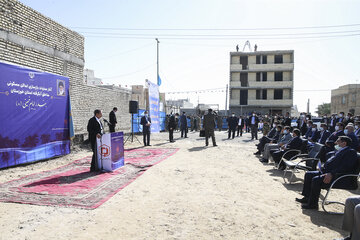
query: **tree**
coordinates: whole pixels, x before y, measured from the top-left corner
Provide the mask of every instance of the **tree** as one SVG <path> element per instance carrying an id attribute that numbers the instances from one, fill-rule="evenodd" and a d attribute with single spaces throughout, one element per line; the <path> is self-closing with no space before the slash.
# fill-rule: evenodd
<path id="1" fill-rule="evenodd" d="M 320 105 L 318 105 L 317 109 L 319 110 L 315 111 L 319 116 L 321 116 L 326 114 L 330 114 L 331 112 L 331 104 L 329 103 L 324 103 Z"/>

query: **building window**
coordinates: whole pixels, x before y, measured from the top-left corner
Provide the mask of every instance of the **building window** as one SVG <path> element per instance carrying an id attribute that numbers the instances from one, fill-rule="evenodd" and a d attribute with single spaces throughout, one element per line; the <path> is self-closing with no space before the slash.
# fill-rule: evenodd
<path id="1" fill-rule="evenodd" d="M 261 55 L 257 55 L 256 58 L 256 64 L 261 64 Z"/>
<path id="2" fill-rule="evenodd" d="M 261 75 L 260 77 L 261 73 L 259 72 L 257 72 L 256 75 L 256 81 L 259 81 L 257 82 L 261 81 Z"/>
<path id="3" fill-rule="evenodd" d="M 267 98 L 267 91 L 268 90 L 264 89 L 262 91 L 262 99 L 266 100 Z"/>
<path id="4" fill-rule="evenodd" d="M 242 65 L 242 69 L 244 70 L 248 69 L 248 57 L 246 56 L 240 56 L 240 64 Z"/>
<path id="5" fill-rule="evenodd" d="M 352 94 L 352 102 L 356 102 L 356 94 Z"/>
<path id="6" fill-rule="evenodd" d="M 261 99 L 261 90 L 256 90 L 256 99 L 258 99 L 256 100 Z"/>
<path id="7" fill-rule="evenodd" d="M 283 89 L 274 89 L 274 99 L 283 99 Z"/>
<path id="8" fill-rule="evenodd" d="M 275 64 L 279 64 L 283 63 L 283 56 L 281 55 L 275 55 L 275 56 L 274 60 Z"/>
<path id="9" fill-rule="evenodd" d="M 283 81 L 283 72 L 275 72 L 274 80 L 277 81 Z"/>
<path id="10" fill-rule="evenodd" d="M 342 96 L 342 104 L 346 104 L 346 96 Z"/>
<path id="11" fill-rule="evenodd" d="M 248 87 L 248 73 L 240 73 L 240 77 L 241 87 Z"/>
<path id="12" fill-rule="evenodd" d="M 267 56 L 266 55 L 262 55 L 262 64 L 267 64 Z"/>
<path id="13" fill-rule="evenodd" d="M 248 90 L 240 90 L 240 105 L 247 105 L 248 103 Z"/>
<path id="14" fill-rule="evenodd" d="M 262 72 L 262 81 L 267 81 L 267 72 Z"/>

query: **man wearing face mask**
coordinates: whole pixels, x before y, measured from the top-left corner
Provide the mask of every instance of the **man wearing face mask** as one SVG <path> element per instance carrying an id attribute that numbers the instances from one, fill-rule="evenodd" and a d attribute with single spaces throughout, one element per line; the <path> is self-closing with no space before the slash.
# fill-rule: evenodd
<path id="1" fill-rule="evenodd" d="M 278 122 L 274 122 L 273 124 L 273 128 L 270 131 L 267 136 L 263 136 L 263 137 L 259 139 L 259 144 L 257 144 L 257 147 L 258 151 L 253 154 L 256 155 L 261 155 L 261 152 L 264 151 L 264 147 L 266 143 L 270 143 L 271 141 L 274 143 L 276 143 L 279 139 L 281 131 L 281 128 L 277 129 Z"/>
<path id="2" fill-rule="evenodd" d="M 151 146 L 150 143 L 150 133 L 151 119 L 148 115 L 148 111 L 146 111 L 145 110 L 144 115 L 141 119 L 140 123 L 143 127 L 143 138 L 144 146 Z"/>
<path id="3" fill-rule="evenodd" d="M 173 134 L 174 130 L 176 127 L 176 118 L 178 115 L 179 114 L 175 114 L 175 116 L 171 113 L 170 117 L 169 118 L 168 126 L 169 132 L 169 141 L 172 142 L 176 142 L 173 139 Z"/>
<path id="4" fill-rule="evenodd" d="M 232 139 L 234 139 L 235 135 L 235 133 L 238 121 L 237 116 L 236 118 L 234 111 L 231 116 L 227 119 L 228 125 L 228 138 L 229 140 L 232 134 Z"/>
<path id="5" fill-rule="evenodd" d="M 302 136 L 304 136 L 306 134 L 307 130 L 307 126 L 305 113 L 302 113 L 299 118 L 298 121 L 298 128 L 300 129 L 301 135 Z"/>
<path id="6" fill-rule="evenodd" d="M 325 144 L 325 143 L 327 139 L 331 134 L 327 129 L 327 125 L 324 123 L 323 122 L 320 126 L 320 137 L 317 142 L 321 144 Z"/>
<path id="7" fill-rule="evenodd" d="M 355 132 L 354 132 L 358 139 L 359 141 L 360 137 L 360 121 L 356 121 L 355 124 Z"/>
<path id="8" fill-rule="evenodd" d="M 308 139 L 309 141 L 313 143 L 313 142 L 317 142 L 320 137 L 320 133 L 317 129 L 317 125 L 313 123 L 311 127 L 311 135 Z"/>
<path id="9" fill-rule="evenodd" d="M 340 112 L 338 115 L 338 117 L 336 121 L 337 123 L 340 122 L 344 123 L 345 119 L 344 116 L 344 112 Z"/>
<path id="10" fill-rule="evenodd" d="M 332 182 L 337 178 L 340 173 L 345 175 L 348 174 L 356 174 L 357 169 L 358 167 L 357 152 L 348 146 L 351 144 L 351 139 L 346 136 L 340 136 L 336 142 L 336 147 L 338 150 L 335 155 L 328 159 L 325 163 L 323 167 L 318 171 L 310 171 L 305 174 L 304 181 L 303 190 L 301 194 L 305 197 L 301 198 L 296 198 L 296 201 L 302 203 L 302 209 L 318 209 L 318 202 L 321 189 L 324 188 L 329 187 Z M 338 184 L 343 186 L 347 186 L 352 183 L 353 179 L 349 178 L 345 178 Z"/>
<path id="11" fill-rule="evenodd" d="M 311 138 L 312 132 L 312 128 L 313 122 L 310 120 L 308 120 L 307 123 L 307 130 L 305 135 L 304 138 L 307 139 Z"/>
<path id="12" fill-rule="evenodd" d="M 335 130 L 336 123 L 337 121 L 336 114 L 333 114 L 331 117 L 329 125 L 329 130 L 332 134 Z"/>
<path id="13" fill-rule="evenodd" d="M 334 150 L 334 144 L 336 140 L 337 140 L 339 136 L 343 136 L 345 135 L 343 129 L 344 131 L 344 127 L 343 123 L 339 122 L 337 122 L 335 128 L 335 132 L 332 133 L 326 141 L 325 144 L 326 148 L 326 152 L 329 152 Z"/>
<path id="14" fill-rule="evenodd" d="M 359 147 L 359 143 L 358 139 L 354 133 L 354 127 L 352 123 L 350 123 L 345 127 L 344 134 L 347 136 L 352 140 L 352 142 L 350 146 L 352 148 L 357 151 Z"/>
<path id="15" fill-rule="evenodd" d="M 285 153 L 291 150 L 300 150 L 302 146 L 302 140 L 300 137 L 300 130 L 298 129 L 294 129 L 293 132 L 293 136 L 291 140 L 287 143 L 282 146 L 281 146 L 280 150 L 273 152 L 271 152 L 271 155 L 275 163 L 278 164 Z M 286 156 L 287 160 L 289 160 L 289 159 L 297 154 L 296 152 L 289 152 Z M 282 161 L 282 163 L 279 167 L 280 170 L 284 170 L 285 169 L 285 165 Z"/>
<path id="16" fill-rule="evenodd" d="M 259 118 L 257 117 L 255 112 L 253 112 L 253 113 L 249 120 L 251 129 L 251 136 L 252 136 L 251 140 L 253 140 L 255 137 L 256 141 L 258 138 L 258 134 L 257 136 L 258 130 Z"/>
<path id="17" fill-rule="evenodd" d="M 286 112 L 285 117 L 282 124 L 284 126 L 291 126 L 291 122 L 290 113 L 288 112 Z"/>
<path id="18" fill-rule="evenodd" d="M 286 144 L 290 141 L 292 137 L 290 133 L 290 128 L 291 127 L 288 126 L 284 127 L 283 134 L 280 138 L 278 142 L 278 143 L 275 144 L 272 142 L 265 144 L 263 154 L 263 156 L 260 162 L 267 163 L 269 160 L 270 155 L 271 151 L 276 151 L 280 149 L 280 147 L 281 147 Z M 283 128 L 282 127 L 280 124 L 276 127 L 279 129 Z"/>

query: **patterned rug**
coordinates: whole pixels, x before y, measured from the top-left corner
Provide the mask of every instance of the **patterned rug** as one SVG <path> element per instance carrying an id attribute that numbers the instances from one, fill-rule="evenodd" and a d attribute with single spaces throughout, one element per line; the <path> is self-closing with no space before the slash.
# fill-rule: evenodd
<path id="1" fill-rule="evenodd" d="M 164 160 L 174 154 L 179 149 L 162 148 L 164 149 L 147 149 L 141 149 L 125 150 L 125 165 L 113 172 L 107 173 L 97 173 L 89 172 L 91 156 L 75 161 L 67 165 L 51 170 L 29 175 L 19 179 L 0 184 L 0 202 L 9 202 L 42 205 L 70 207 L 89 209 L 95 209 L 133 181 L 151 167 Z"/>

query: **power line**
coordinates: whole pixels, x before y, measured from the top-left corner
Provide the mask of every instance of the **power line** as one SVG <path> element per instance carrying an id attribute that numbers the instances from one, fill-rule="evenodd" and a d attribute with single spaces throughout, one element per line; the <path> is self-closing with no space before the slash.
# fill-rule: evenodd
<path id="1" fill-rule="evenodd" d="M 281 30 L 287 30 L 308 29 L 330 28 L 338 28 L 349 27 L 360 26 L 359 22 L 353 24 L 333 25 L 311 26 L 290 27 L 266 28 L 212 28 L 121 28 L 99 27 L 72 27 L 70 28 L 77 29 L 90 29 L 105 30 L 103 29 L 110 30 L 117 30 L 138 31 L 254 31 Z"/>
<path id="2" fill-rule="evenodd" d="M 160 38 L 167 37 L 259 37 L 266 36 L 264 37 L 271 36 L 291 36 L 312 35 L 337 34 L 350 33 L 360 33 L 360 30 L 351 30 L 347 31 L 343 31 L 321 32 L 316 32 L 294 33 L 283 33 L 261 34 L 148 34 L 140 33 L 136 34 L 130 33 L 120 33 L 98 32 L 81 32 L 79 33 L 85 34 L 89 34 L 116 36 L 143 36 L 141 37 L 151 36 L 152 38 L 157 37 L 162 37 Z"/>

